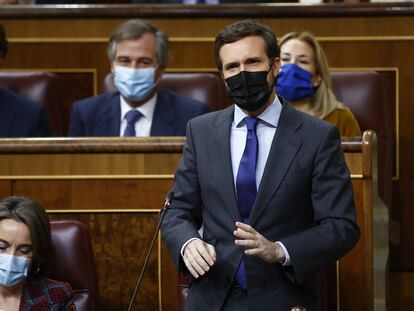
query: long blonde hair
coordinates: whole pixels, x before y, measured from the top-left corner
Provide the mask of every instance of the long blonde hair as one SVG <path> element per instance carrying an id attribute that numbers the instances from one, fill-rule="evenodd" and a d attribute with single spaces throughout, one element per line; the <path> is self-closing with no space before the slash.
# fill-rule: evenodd
<path id="1" fill-rule="evenodd" d="M 296 39 L 306 43 L 313 49 L 315 56 L 315 64 L 316 70 L 315 74 L 320 76 L 321 80 L 320 84 L 316 90 L 315 94 L 310 101 L 309 113 L 320 118 L 323 118 L 336 109 L 342 109 L 345 107 L 336 98 L 331 89 L 332 84 L 327 60 L 324 51 L 314 36 L 310 33 L 305 31 L 306 32 L 291 32 L 283 36 L 279 41 L 279 45 L 282 49 L 283 44 L 292 39 Z"/>

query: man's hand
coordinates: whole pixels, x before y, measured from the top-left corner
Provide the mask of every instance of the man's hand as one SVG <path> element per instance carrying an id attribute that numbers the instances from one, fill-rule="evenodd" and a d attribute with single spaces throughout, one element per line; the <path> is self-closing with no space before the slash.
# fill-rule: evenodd
<path id="1" fill-rule="evenodd" d="M 196 278 L 205 274 L 214 264 L 216 260 L 216 254 L 214 246 L 211 245 L 199 239 L 197 239 L 190 242 L 185 248 L 183 254 L 184 263 L 192 275 Z"/>
<path id="2" fill-rule="evenodd" d="M 235 240 L 235 244 L 249 248 L 245 252 L 246 255 L 254 255 L 259 257 L 264 261 L 269 263 L 278 262 L 283 263 L 285 260 L 285 256 L 284 252 L 282 248 L 279 244 L 269 241 L 258 232 L 254 228 L 249 225 L 240 222 L 236 222 L 237 229 L 234 231 L 234 235 L 237 239 Z"/>

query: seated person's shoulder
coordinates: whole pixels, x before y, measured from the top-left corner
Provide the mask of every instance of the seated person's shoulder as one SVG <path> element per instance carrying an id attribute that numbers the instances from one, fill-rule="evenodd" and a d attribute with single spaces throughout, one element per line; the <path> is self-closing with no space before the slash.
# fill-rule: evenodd
<path id="1" fill-rule="evenodd" d="M 74 102 L 74 105 L 76 105 L 83 108 L 92 108 L 99 105 L 103 103 L 107 103 L 117 99 L 121 95 L 117 92 L 108 92 L 99 95 L 86 98 L 82 99 L 79 100 Z"/>
<path id="2" fill-rule="evenodd" d="M 40 300 L 44 300 L 40 297 L 45 297 L 45 299 L 51 301 L 55 304 L 65 304 L 72 301 L 74 296 L 71 286 L 68 283 L 54 280 L 45 277 L 39 276 L 33 276 L 28 280 L 27 284 L 27 288 L 29 295 L 31 299 Z"/>
<path id="3" fill-rule="evenodd" d="M 159 96 L 158 100 L 165 100 L 174 106 L 175 109 L 178 109 L 183 112 L 192 112 L 196 114 L 202 114 L 210 111 L 209 106 L 205 103 L 187 96 L 182 95 L 172 91 L 162 89 L 158 91 L 158 96 Z"/>
<path id="4" fill-rule="evenodd" d="M 351 137 L 356 136 L 361 136 L 361 131 L 357 120 L 351 111 L 348 107 L 344 106 L 342 109 L 338 108 L 334 110 L 323 119 L 328 122 L 337 126 L 340 132 L 341 136 Z"/>
<path id="5" fill-rule="evenodd" d="M 0 88 L 0 95 L 1 101 L 3 105 L 8 104 L 10 103 L 12 108 L 19 111 L 19 113 L 30 113 L 37 112 L 43 110 L 44 110 L 44 108 L 41 104 L 26 98 L 18 94 L 6 89 L 2 88 Z"/>

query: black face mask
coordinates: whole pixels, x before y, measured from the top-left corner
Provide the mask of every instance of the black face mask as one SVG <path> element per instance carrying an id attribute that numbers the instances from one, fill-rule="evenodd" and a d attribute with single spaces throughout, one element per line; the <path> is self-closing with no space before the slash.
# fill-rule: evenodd
<path id="1" fill-rule="evenodd" d="M 273 90 L 273 86 L 269 86 L 267 80 L 268 71 L 248 72 L 250 71 L 241 71 L 240 73 L 225 80 L 227 84 L 227 94 L 234 102 L 240 108 L 247 111 L 256 111 L 263 107 L 269 98 L 271 93 Z"/>

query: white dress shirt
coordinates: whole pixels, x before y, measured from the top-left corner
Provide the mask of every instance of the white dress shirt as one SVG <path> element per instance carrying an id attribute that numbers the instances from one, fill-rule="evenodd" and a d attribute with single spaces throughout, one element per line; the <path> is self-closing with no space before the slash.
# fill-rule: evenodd
<path id="1" fill-rule="evenodd" d="M 120 130 L 120 136 L 123 136 L 127 125 L 127 122 L 125 118 L 126 113 L 132 109 L 135 109 L 142 113 L 143 116 L 135 123 L 135 130 L 136 136 L 141 136 L 143 137 L 150 136 L 151 127 L 157 98 L 157 94 L 155 94 L 150 100 L 137 108 L 133 108 L 130 106 L 128 104 L 122 96 L 120 96 L 121 115 Z"/>

